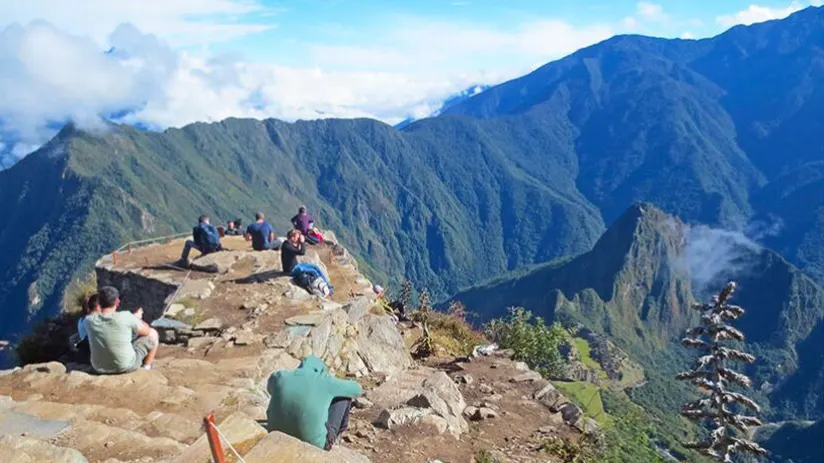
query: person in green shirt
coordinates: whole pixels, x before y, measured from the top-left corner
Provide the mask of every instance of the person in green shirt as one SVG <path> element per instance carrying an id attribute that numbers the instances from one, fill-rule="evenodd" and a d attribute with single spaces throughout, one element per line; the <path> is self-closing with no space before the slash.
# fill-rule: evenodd
<path id="1" fill-rule="evenodd" d="M 139 368 L 150 369 L 159 345 L 158 333 L 140 318 L 141 310 L 137 314 L 127 311 L 116 311 L 120 304 L 119 293 L 115 287 L 107 286 L 99 290 L 98 296 L 100 311 L 87 316 L 83 322 L 88 336 L 91 355 L 91 364 L 94 371 L 100 374 L 119 374 L 131 372 Z"/>
<path id="2" fill-rule="evenodd" d="M 353 399 L 362 393 L 361 387 L 356 381 L 339 379 L 331 375 L 322 360 L 313 354 L 304 359 L 295 371 L 276 371 L 268 378 L 267 389 L 271 397 L 267 411 L 267 428 L 269 432 L 279 431 L 304 441 L 322 449 L 330 450 L 340 435 L 348 427 L 348 417 Z"/>

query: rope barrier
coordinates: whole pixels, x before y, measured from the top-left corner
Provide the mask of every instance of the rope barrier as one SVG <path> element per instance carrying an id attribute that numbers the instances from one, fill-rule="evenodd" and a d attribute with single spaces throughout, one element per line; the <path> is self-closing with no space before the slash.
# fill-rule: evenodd
<path id="1" fill-rule="evenodd" d="M 234 453 L 237 458 L 239 463 L 246 463 L 242 456 L 238 452 L 233 446 L 229 440 L 223 434 L 217 426 L 217 425 L 212 422 L 208 423 L 213 427 L 220 437 L 228 446 L 230 450 Z"/>

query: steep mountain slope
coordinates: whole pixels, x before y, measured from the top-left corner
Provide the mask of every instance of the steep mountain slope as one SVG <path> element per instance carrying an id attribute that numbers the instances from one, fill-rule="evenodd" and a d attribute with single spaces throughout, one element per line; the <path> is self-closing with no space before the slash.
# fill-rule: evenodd
<path id="1" fill-rule="evenodd" d="M 687 327 L 694 323 L 696 315 L 688 306 L 692 299 L 692 270 L 716 264 L 696 260 L 724 252 L 735 253 L 734 272 L 718 271 L 708 283 L 712 288 L 734 277 L 741 285 L 735 301 L 748 311 L 736 326 L 746 333 L 748 346 L 760 359 L 749 372 L 762 393 L 768 394 L 776 417 L 824 417 L 824 404 L 821 397 L 821 359 L 824 355 L 824 289 L 772 251 L 750 247 L 735 249 L 711 248 L 704 254 L 693 256 L 692 235 L 689 228 L 676 219 L 647 204 L 640 204 L 632 207 L 611 226 L 591 251 L 569 261 L 543 267 L 509 280 L 503 279 L 459 293 L 456 297 L 470 309 L 488 317 L 497 315 L 505 306 L 523 306 L 542 316 L 573 320 L 612 337 L 620 346 L 628 350 L 649 369 L 662 369 L 661 354 L 678 354 L 677 342 Z"/>
<path id="2" fill-rule="evenodd" d="M 670 40 L 633 36 L 618 36 L 541 67 L 532 73 L 486 91 L 445 111 L 445 115 L 468 115 L 479 119 L 550 118 L 569 127 L 578 167 L 575 179 L 579 190 L 602 211 L 609 224 L 630 204 L 639 200 L 649 201 L 689 221 L 739 227 L 751 217 L 779 210 L 788 227 L 770 243 L 819 279 L 824 260 L 817 237 L 824 235 L 821 219 L 822 196 L 803 196 L 806 200 L 766 204 L 762 198 L 772 198 L 770 191 L 802 188 L 797 181 L 824 159 L 824 7 L 810 7 L 783 20 L 732 29 L 716 37 L 702 40 Z"/>
<path id="3" fill-rule="evenodd" d="M 521 127 L 463 119 L 421 124 L 405 134 L 373 120 L 332 120 L 289 124 L 278 121 L 227 120 L 217 124 L 197 124 L 157 134 L 115 125 L 105 134 L 89 134 L 68 126 L 51 143 L 8 170 L 0 172 L 0 207 L 10 217 L 0 225 L 0 248 L 12 250 L 0 257 L 3 287 L 0 293 L 2 324 L 9 331 L 25 327 L 26 311 L 46 307 L 45 314 L 54 311 L 62 289 L 73 273 L 87 267 L 94 255 L 110 251 L 129 239 L 189 230 L 198 214 L 211 213 L 216 222 L 240 216 L 249 218 L 256 209 L 266 211 L 281 234 L 298 204 L 307 203 L 323 226 L 336 230 L 371 266 L 373 273 L 408 277 L 442 297 L 458 288 L 508 269 L 580 251 L 591 245 L 603 228 L 598 211 L 585 201 L 569 181 L 568 167 L 562 162 L 533 174 L 521 169 L 513 158 L 535 156 L 554 143 L 551 127 Z M 519 242 L 518 250 L 506 249 L 504 242 Z M 523 143 L 511 145 L 506 131 Z"/>

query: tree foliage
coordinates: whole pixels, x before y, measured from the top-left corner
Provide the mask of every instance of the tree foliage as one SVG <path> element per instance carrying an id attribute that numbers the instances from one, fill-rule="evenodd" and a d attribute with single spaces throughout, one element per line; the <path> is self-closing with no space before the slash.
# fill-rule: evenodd
<path id="1" fill-rule="evenodd" d="M 520 307 L 508 308 L 508 316 L 490 321 L 485 328 L 487 335 L 505 349 L 513 349 L 515 353 L 514 358 L 525 362 L 533 369 L 550 378 L 563 377 L 566 368 L 566 364 L 559 350 L 559 346 L 566 340 L 567 333 L 558 322 L 548 326 L 542 317 L 533 317 L 530 311 Z"/>
<path id="2" fill-rule="evenodd" d="M 747 396 L 734 391 L 729 387 L 751 388 L 751 381 L 747 376 L 732 369 L 728 362 L 754 363 L 755 359 L 753 355 L 724 345 L 730 341 L 744 342 L 744 333 L 728 324 L 746 313 L 742 307 L 727 304 L 737 285 L 731 281 L 709 304 L 697 304 L 692 307 L 701 312 L 701 325 L 688 330 L 682 345 L 699 350 L 700 355 L 693 366 L 692 370 L 678 374 L 677 379 L 691 382 L 707 395 L 682 406 L 681 414 L 691 420 L 708 423 L 710 432 L 704 440 L 685 444 L 689 448 L 693 448 L 720 461 L 732 462 L 732 455 L 738 452 L 748 452 L 764 456 L 767 452 L 756 443 L 743 437 L 749 433 L 748 428 L 763 425 L 757 417 L 738 413 L 736 409 L 745 408 L 755 413 L 760 413 L 760 406 Z"/>

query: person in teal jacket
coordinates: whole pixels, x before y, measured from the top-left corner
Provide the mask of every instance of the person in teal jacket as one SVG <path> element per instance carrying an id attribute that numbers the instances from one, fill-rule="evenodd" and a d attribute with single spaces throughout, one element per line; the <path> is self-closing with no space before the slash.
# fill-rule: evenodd
<path id="1" fill-rule="evenodd" d="M 267 389 L 271 397 L 267 411 L 267 427 L 269 432 L 278 431 L 288 434 L 322 449 L 329 450 L 348 425 L 348 417 L 353 399 L 362 393 L 362 387 L 355 381 L 338 379 L 330 374 L 326 366 L 320 358 L 312 355 L 305 358 L 296 370 L 275 372 L 268 378 Z"/>

